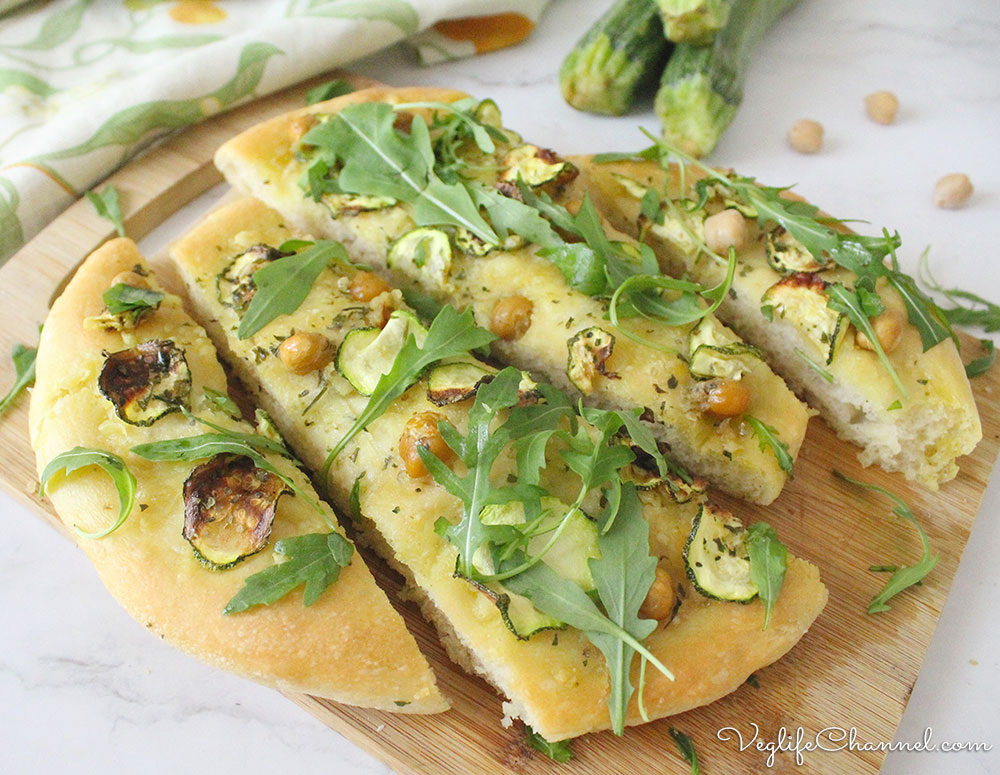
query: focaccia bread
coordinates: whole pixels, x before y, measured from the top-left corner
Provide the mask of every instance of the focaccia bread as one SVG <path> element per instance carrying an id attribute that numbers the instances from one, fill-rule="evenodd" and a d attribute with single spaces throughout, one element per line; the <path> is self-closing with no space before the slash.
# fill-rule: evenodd
<path id="1" fill-rule="evenodd" d="M 829 309 L 825 292 L 834 283 L 853 289 L 859 277 L 830 259 L 821 262 L 775 222 L 759 225 L 752 205 L 723 190 L 711 194 L 699 209 L 663 207 L 662 223 L 652 223 L 642 215 L 641 199 L 650 188 L 659 195 L 666 189 L 675 200 L 682 196 L 677 166 L 672 168 L 670 181 L 656 162 L 634 161 L 595 163 L 587 156 L 573 159 L 581 173 L 573 185 L 578 195 L 586 192 L 615 226 L 642 238 L 655 250 L 665 272 L 713 283 L 722 273 L 718 263 L 708 259 L 691 239 L 692 235 L 704 239 L 708 217 L 734 219 L 745 242 L 738 254 L 739 266 L 731 293 L 717 314 L 747 340 L 766 351 L 776 370 L 812 404 L 840 437 L 863 448 L 858 457 L 864 465 L 876 464 L 933 489 L 958 474 L 957 458 L 971 452 L 982 436 L 980 421 L 965 370 L 954 342 L 949 337 L 926 349 L 900 291 L 917 298 L 916 286 L 910 278 L 897 274 L 895 286 L 881 277 L 874 288 L 886 310 L 870 320 L 903 389 L 899 388 L 866 337 L 848 319 Z M 694 186 L 704 173 L 687 168 L 688 202 L 698 201 Z M 933 327 L 934 309 L 922 312 Z"/>
<path id="2" fill-rule="evenodd" d="M 287 691 L 306 692 L 350 704 L 398 712 L 431 713 L 449 707 L 415 641 L 356 551 L 333 583 L 307 608 L 300 587 L 273 603 L 228 615 L 222 613 L 250 576 L 276 565 L 276 542 L 305 534 L 328 534 L 337 521 L 329 507 L 320 504 L 307 478 L 291 461 L 271 452 L 259 452 L 265 462 L 297 487 L 298 493 L 247 457 L 223 454 L 187 462 L 152 461 L 133 453 L 135 446 L 214 432 L 186 417 L 180 407 L 228 432 L 253 433 L 252 426 L 219 407 L 228 385 L 211 340 L 184 311 L 178 297 L 167 294 L 154 307 L 115 315 L 106 310 L 102 295 L 112 287 L 156 288 L 151 272 L 131 240 L 113 240 L 89 257 L 54 304 L 42 332 L 30 412 L 30 433 L 40 475 L 54 458 L 78 446 L 116 455 L 137 480 L 134 508 L 120 527 L 102 538 L 76 537 L 109 590 L 136 620 L 173 645 L 213 665 Z M 71 529 L 92 533 L 109 528 L 120 508 L 114 485 L 99 467 L 91 465 L 50 477 L 47 492 L 62 521 Z"/>
<path id="3" fill-rule="evenodd" d="M 431 414 L 465 432 L 476 387 L 460 396 L 442 397 L 434 384 L 434 366 L 334 456 L 325 485 L 333 503 L 355 515 L 360 532 L 405 578 L 427 617 L 436 625 L 451 656 L 461 665 L 486 677 L 506 698 L 506 716 L 520 719 L 551 741 L 609 728 L 609 675 L 604 658 L 580 630 L 563 627 L 539 614 L 524 598 L 472 583 L 457 574 L 457 549 L 442 536 L 441 529 L 462 519 L 462 503 L 435 481 L 413 470 L 404 443 L 414 420 Z M 227 280 L 248 264 L 246 259 L 304 236 L 290 230 L 284 217 L 251 199 L 215 211 L 171 249 L 197 318 L 202 321 L 224 357 L 310 468 L 321 471 L 328 456 L 364 409 L 368 401 L 351 383 L 363 381 L 341 362 L 350 340 L 410 315 L 398 291 L 384 286 L 376 296 L 359 286 L 360 270 L 335 261 L 321 271 L 296 311 L 278 316 L 250 336 L 239 338 L 243 309 Z M 650 667 L 646 674 L 644 701 L 649 720 L 673 714 L 710 702 L 738 688 L 755 669 L 775 661 L 798 641 L 824 606 L 827 594 L 814 565 L 789 556 L 787 574 L 769 626 L 762 630 L 763 608 L 761 601 L 727 602 L 702 595 L 688 577 L 687 551 L 694 521 L 709 509 L 698 486 L 676 492 L 660 485 L 641 492 L 642 515 L 649 524 L 650 563 L 660 558 L 657 574 L 678 604 L 668 606 L 644 645 L 675 674 L 673 682 Z M 295 335 L 322 339 L 331 355 L 304 369 L 283 357 L 281 345 Z M 548 465 L 541 480 L 551 494 L 550 507 L 556 511 L 571 501 L 578 484 L 565 468 Z M 581 565 L 573 549 L 597 534 L 591 519 L 577 518 L 576 539 L 553 548 L 555 566 Z M 515 462 L 509 449 L 497 461 L 490 480 L 511 483 Z M 643 721 L 633 695 L 625 722 L 634 725 Z M 461 360 L 493 376 L 497 371 L 468 356 Z M 631 684 L 638 682 L 639 659 L 631 664 Z M 743 531 L 736 519 L 727 530 Z"/>
<path id="4" fill-rule="evenodd" d="M 556 195 L 574 169 L 550 152 L 525 143 L 514 133 L 500 128 L 497 106 L 486 100 L 470 108 L 495 141 L 494 151 L 480 159 L 466 140 L 436 145 L 434 164 L 446 166 L 441 154 L 472 154 L 470 167 L 452 175 L 480 174 L 473 196 L 487 197 L 501 242 L 493 248 L 463 226 L 445 225 L 421 210 L 429 197 L 414 204 L 381 195 L 335 193 L 340 187 L 336 166 L 317 178 L 308 141 L 302 138 L 348 107 L 379 103 L 451 103 L 468 97 L 458 92 L 427 88 L 393 89 L 368 89 L 281 116 L 243 133 L 219 149 L 215 163 L 233 185 L 281 212 L 290 224 L 307 233 L 343 242 L 355 260 L 364 262 L 404 289 L 474 312 L 479 324 L 502 333 L 493 350 L 497 360 L 536 372 L 595 407 L 644 410 L 643 420 L 679 461 L 723 490 L 765 505 L 777 498 L 804 437 L 809 412 L 756 352 L 709 315 L 699 321 L 669 326 L 663 318 L 621 316 L 616 326 L 608 319 L 610 290 L 585 292 L 567 280 L 568 273 L 584 287 L 576 272 L 539 253 L 539 244 L 519 236 L 539 228 L 537 212 L 510 214 L 505 208 L 521 204 L 517 176 L 539 196 Z M 412 139 L 406 123 L 418 113 L 433 123 L 434 110 L 413 107 L 398 115 L 394 137 L 378 135 L 387 148 L 403 147 Z M 767 427 L 787 454 L 783 459 L 757 435 Z M 601 239 L 625 243 L 624 254 L 635 253 L 628 238 L 605 227 Z M 451 210 L 448 196 L 469 197 L 454 189 L 442 196 L 439 212 Z M 380 128 L 367 124 L 352 128 L 369 139 Z M 582 203 L 566 202 L 566 217 Z M 691 355 L 702 344 L 697 361 Z M 394 177 L 410 179 L 410 171 Z"/>

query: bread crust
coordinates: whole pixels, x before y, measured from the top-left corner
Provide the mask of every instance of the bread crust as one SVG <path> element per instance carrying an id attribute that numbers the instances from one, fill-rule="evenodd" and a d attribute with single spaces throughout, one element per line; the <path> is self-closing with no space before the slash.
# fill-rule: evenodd
<path id="1" fill-rule="evenodd" d="M 462 430 L 469 402 L 442 407 L 429 404 L 424 383 L 417 383 L 346 447 L 331 468 L 328 490 L 335 503 L 346 504 L 357 481 L 364 534 L 411 582 L 426 614 L 438 627 L 450 654 L 462 665 L 483 675 L 507 697 L 508 715 L 521 718 L 547 739 L 556 740 L 608 728 L 609 680 L 603 657 L 579 631 L 543 632 L 527 640 L 518 640 L 504 625 L 491 601 L 453 573 L 457 551 L 434 531 L 440 516 L 457 522 L 462 505 L 433 481 L 411 479 L 398 455 L 398 439 L 407 420 L 416 412 L 436 410 Z M 329 330 L 329 322 L 351 302 L 333 277 L 321 276 L 298 312 L 275 320 L 250 339 L 240 341 L 231 335 L 239 320 L 233 310 L 220 304 L 214 292 L 214 278 L 241 252 L 254 243 L 277 244 L 297 235 L 285 226 L 285 219 L 259 202 L 247 199 L 216 211 L 170 249 L 196 311 L 223 354 L 268 411 L 306 464 L 315 470 L 365 402 L 332 373 L 327 390 L 306 417 L 302 412 L 312 395 L 300 393 L 316 381 L 288 374 L 274 359 L 254 359 L 253 347 L 288 331 Z M 668 563 L 672 577 L 684 586 L 685 598 L 674 621 L 657 629 L 645 643 L 678 677 L 672 682 L 648 670 L 644 704 L 651 719 L 674 714 L 712 701 L 738 688 L 752 672 L 780 658 L 796 643 L 823 608 L 828 595 L 816 568 L 802 559 L 790 558 L 785 584 L 769 628 L 762 632 L 763 608 L 759 602 L 743 605 L 704 599 L 685 581 L 682 552 L 698 502 L 678 506 L 656 492 L 643 495 L 644 513 L 651 526 L 651 551 Z M 635 698 L 628 711 L 628 724 L 642 723 Z M 502 480 L 504 461 L 494 473 Z M 631 680 L 638 681 L 638 659 Z"/>
<path id="2" fill-rule="evenodd" d="M 707 416 L 696 406 L 697 383 L 684 360 L 676 355 L 688 347 L 688 327 L 672 327 L 644 318 L 622 320 L 618 329 L 606 320 L 606 303 L 569 288 L 557 267 L 549 260 L 535 256 L 530 248 L 508 251 L 496 250 L 483 257 L 469 258 L 457 252 L 452 260 L 452 287 L 442 290 L 424 284 L 416 289 L 459 307 L 471 306 L 480 325 L 487 326 L 496 301 L 511 295 L 522 295 L 533 301 L 533 324 L 519 340 L 493 345 L 498 359 L 542 374 L 555 385 L 576 394 L 566 370 L 568 339 L 588 326 L 596 325 L 616 334 L 616 345 L 606 369 L 616 378 L 598 378 L 585 401 L 606 408 L 646 407 L 653 420 L 648 425 L 659 440 L 668 443 L 679 461 L 723 490 L 763 505 L 775 500 L 788 478 L 770 449 L 762 449 L 747 426 Z M 421 87 L 396 89 L 380 88 L 364 90 L 280 116 L 254 127 L 224 144 L 215 155 L 216 164 L 232 185 L 280 211 L 295 228 L 316 236 L 339 240 L 351 249 L 353 259 L 368 264 L 397 284 L 419 282 L 387 268 L 387 252 L 392 241 L 415 226 L 405 205 L 333 219 L 325 206 L 304 195 L 299 183 L 306 166 L 293 154 L 292 130 L 308 114 L 332 114 L 359 102 L 451 102 L 469 96 L 459 92 Z M 794 458 L 803 441 L 810 412 L 764 362 L 750 358 L 744 379 L 752 398 L 747 412 L 776 430 Z M 628 332 L 656 342 L 658 350 L 632 340 Z M 610 233 L 612 239 L 631 240 L 627 235 Z"/>
<path id="3" fill-rule="evenodd" d="M 183 535 L 183 483 L 196 463 L 149 462 L 128 451 L 137 444 L 203 432 L 177 412 L 166 415 L 147 428 L 129 425 L 118 419 L 110 402 L 98 393 L 97 380 L 106 352 L 116 352 L 152 338 L 170 339 L 183 349 L 194 380 L 190 397 L 194 413 L 246 433 L 252 428 L 212 412 L 203 388 L 226 391 L 226 379 L 209 338 L 185 313 L 179 299 L 168 294 L 158 309 L 132 331 L 85 330 L 84 319 L 102 312 L 101 296 L 117 273 L 147 266 L 131 240 L 114 240 L 89 256 L 54 305 L 42 331 L 30 412 L 30 432 L 39 472 L 58 454 L 78 445 L 106 450 L 122 457 L 138 481 L 137 507 L 120 529 L 101 540 L 76 538 L 111 593 L 136 620 L 177 647 L 213 665 L 287 691 L 307 692 L 350 704 L 401 712 L 436 713 L 449 707 L 416 643 L 356 552 L 336 582 L 309 608 L 303 607 L 300 589 L 271 604 L 227 617 L 221 612 L 248 576 L 274 564 L 273 543 L 284 537 L 329 530 L 324 520 L 300 497 L 280 497 L 269 547 L 226 571 L 210 571 L 198 562 Z M 118 509 L 118 498 L 106 474 L 92 466 L 52 480 L 48 494 L 64 524 L 92 531 L 107 525 Z M 308 480 L 290 463 L 274 456 L 272 462 L 306 491 L 313 492 Z M 327 516 L 336 523 L 336 516 L 324 505 Z"/>

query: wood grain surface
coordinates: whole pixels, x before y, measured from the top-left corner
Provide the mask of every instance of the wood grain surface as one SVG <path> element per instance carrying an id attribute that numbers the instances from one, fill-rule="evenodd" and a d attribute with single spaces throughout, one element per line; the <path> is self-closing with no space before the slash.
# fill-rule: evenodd
<path id="1" fill-rule="evenodd" d="M 877 773 L 885 753 L 877 751 L 806 752 L 803 766 L 796 766 L 793 753 L 779 753 L 770 771 L 765 768 L 766 751 L 740 749 L 738 739 L 720 740 L 718 731 L 735 727 L 748 741 L 757 724 L 761 741 L 775 741 L 783 730 L 793 738 L 800 726 L 807 741 L 827 727 L 856 728 L 858 745 L 891 742 L 942 609 L 987 484 L 1000 445 L 1000 368 L 972 382 L 983 423 L 984 438 L 973 454 L 961 460 L 959 477 L 934 493 L 877 470 L 862 470 L 855 460 L 856 449 L 837 439 L 821 421 L 813 419 L 792 480 L 778 501 L 766 508 L 718 498 L 747 521 L 763 517 L 774 525 L 793 552 L 818 564 L 830 592 L 830 603 L 811 630 L 787 657 L 758 673 L 759 687 L 748 685 L 712 705 L 628 731 L 623 739 L 604 732 L 574 741 L 574 760 L 561 766 L 526 748 L 521 728 L 503 729 L 501 700 L 489 686 L 450 664 L 432 629 L 400 594 L 401 581 L 378 560 L 366 557 L 426 653 L 454 707 L 449 713 L 429 717 L 403 716 L 342 706 L 313 697 L 290 695 L 290 699 L 403 775 L 504 775 L 546 773 L 569 775 L 646 775 L 689 772 L 668 733 L 673 726 L 688 734 L 696 745 L 704 774 L 763 773 Z M 306 84 L 209 120 L 146 152 L 108 180 L 121 191 L 128 234 L 136 240 L 221 179 L 210 163 L 214 150 L 229 137 L 261 120 L 302 105 Z M 51 299 L 82 259 L 113 234 L 87 201 L 78 201 L 0 269 L 0 388 L 11 383 L 14 369 L 6 355 L 16 342 L 34 342 Z M 910 564 L 919 557 L 919 541 L 911 525 L 893 516 L 887 500 L 834 479 L 834 470 L 886 486 L 906 499 L 927 529 L 941 562 L 923 584 L 892 600 L 892 611 L 869 617 L 864 609 L 887 577 L 867 570 L 871 564 Z M 27 438 L 27 398 L 23 396 L 0 423 L 0 484 L 49 523 L 63 530 L 47 503 L 38 499 L 34 459 Z M 151 257 L 159 270 L 164 257 Z"/>

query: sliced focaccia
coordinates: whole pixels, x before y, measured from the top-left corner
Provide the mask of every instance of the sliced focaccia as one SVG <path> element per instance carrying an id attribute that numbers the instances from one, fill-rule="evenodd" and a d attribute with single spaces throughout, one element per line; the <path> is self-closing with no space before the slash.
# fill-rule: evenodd
<path id="1" fill-rule="evenodd" d="M 354 259 L 370 265 L 404 289 L 474 312 L 477 321 L 502 336 L 493 348 L 496 359 L 538 372 L 594 407 L 643 410 L 643 420 L 677 459 L 724 490 L 759 503 L 770 503 L 780 492 L 805 433 L 809 412 L 752 348 L 700 309 L 708 305 L 689 293 L 684 298 L 697 312 L 682 318 L 625 312 L 629 303 L 616 304 L 617 321 L 609 319 L 610 300 L 625 275 L 642 274 L 642 256 L 634 242 L 605 228 L 584 202 L 551 202 L 575 171 L 572 165 L 500 128 L 498 111 L 491 101 L 476 102 L 457 92 L 431 89 L 371 89 L 287 114 L 246 132 L 221 147 L 215 161 L 232 184 L 280 211 L 290 224 L 313 235 L 343 241 Z M 678 291 L 641 287 L 652 306 L 675 300 Z M 463 100 L 461 121 L 449 113 L 448 104 Z M 413 104 L 395 114 L 389 105 Z M 578 233 L 565 233 L 570 220 Z M 325 142 L 324 157 L 314 143 Z"/>
<path id="2" fill-rule="evenodd" d="M 116 239 L 89 257 L 53 306 L 42 332 L 30 412 L 31 441 L 48 496 L 111 592 L 136 620 L 180 649 L 214 665 L 285 690 L 307 692 L 346 703 L 400 712 L 435 713 L 448 707 L 416 642 L 324 504 L 275 436 L 244 421 L 226 393 L 227 381 L 208 335 L 184 312 L 179 298 L 162 292 L 132 241 Z M 306 554 L 323 570 L 289 581 L 288 569 L 301 567 Z M 261 599 L 259 583 L 268 579 L 285 588 Z M 285 571 L 278 580 L 265 574 L 283 560 Z M 201 448 L 176 457 L 199 436 Z M 133 477 L 134 505 L 129 501 L 129 474 Z M 111 472 L 125 488 L 117 496 Z M 115 528 L 117 513 L 125 520 Z"/>
<path id="3" fill-rule="evenodd" d="M 685 171 L 688 190 L 682 192 L 678 167 L 672 167 L 670 181 L 658 163 L 642 161 L 598 163 L 583 157 L 573 160 L 582 173 L 573 184 L 578 194 L 586 191 L 616 226 L 645 240 L 656 252 L 664 271 L 710 283 L 722 274 L 719 264 L 699 248 L 699 241 L 740 241 L 739 265 L 732 293 L 719 308 L 719 316 L 767 355 L 777 370 L 816 407 L 839 436 L 862 447 L 860 462 L 899 472 L 933 489 L 957 475 L 957 457 L 971 452 L 982 436 L 978 414 L 957 348 L 935 312 L 910 278 L 882 262 L 889 245 L 870 238 L 838 246 L 826 236 L 824 241 L 842 252 L 839 258 L 815 252 L 780 225 L 775 217 L 752 199 L 766 200 L 774 194 L 731 175 L 699 182 L 706 174 L 689 166 Z M 871 304 L 870 290 L 878 297 L 873 309 L 861 310 L 876 336 L 878 348 L 850 317 L 828 303 L 835 288 L 847 297 Z M 789 211 L 807 232 L 846 235 L 806 206 L 798 211 Z M 651 189 L 659 205 L 643 208 L 642 200 Z M 864 281 L 846 265 L 856 262 L 868 279 Z M 740 181 L 734 190 L 724 180 Z M 865 246 L 856 256 L 853 245 Z"/>
<path id="4" fill-rule="evenodd" d="M 544 489 L 543 512 L 529 518 L 523 489 L 504 490 L 516 500 L 493 500 L 477 514 L 463 512 L 463 501 L 438 481 L 466 475 L 472 461 L 466 448 L 459 461 L 440 423 L 447 421 L 462 435 L 477 421 L 482 445 L 502 437 L 515 409 L 491 409 L 478 400 L 498 371 L 466 353 L 432 365 L 345 444 L 343 440 L 380 394 L 379 378 L 396 372 L 404 336 L 430 340 L 444 310 L 426 333 L 395 288 L 340 259 L 321 270 L 294 310 L 277 316 L 251 334 L 246 321 L 265 305 L 258 294 L 271 294 L 274 273 L 258 285 L 255 273 L 303 248 L 284 217 L 251 199 L 217 210 L 170 249 L 194 309 L 227 360 L 308 466 L 320 472 L 329 464 L 325 487 L 333 502 L 353 514 L 364 537 L 402 573 L 455 661 L 487 678 L 506 698 L 505 711 L 552 741 L 643 720 L 634 695 L 617 721 L 612 717 L 608 663 L 583 631 L 570 627 L 516 581 L 486 578 L 504 565 L 496 547 L 466 556 L 448 534 L 466 524 L 486 535 L 521 536 L 528 525 L 550 529 L 565 518 L 565 530 L 542 562 L 558 583 L 571 582 L 586 606 L 599 594 L 594 560 L 605 557 L 596 517 L 604 508 L 595 489 L 569 518 L 567 509 L 581 487 L 561 456 L 557 432 L 539 439 L 548 453 L 537 481 Z M 827 595 L 814 566 L 792 556 L 770 625 L 762 630 L 764 608 L 746 572 L 743 526 L 734 518 L 705 504 L 703 487 L 674 473 L 663 476 L 636 463 L 624 470 L 638 489 L 641 511 L 636 539 L 618 547 L 635 555 L 616 577 L 621 584 L 631 572 L 649 574 L 641 591 L 644 647 L 673 673 L 674 681 L 649 667 L 643 697 L 648 718 L 661 718 L 708 702 L 736 689 L 754 669 L 776 660 L 797 642 L 823 607 Z M 512 444 L 504 447 L 476 490 L 527 487 L 526 468 Z M 521 373 L 511 385 L 512 399 L 540 410 L 553 407 L 548 390 Z M 428 477 L 429 454 L 448 466 Z M 625 673 L 636 687 L 640 665 L 638 658 Z M 524 545 L 530 554 L 547 534 L 543 530 Z M 476 572 L 462 572 L 464 556 Z M 630 518 L 619 512 L 621 530 Z"/>

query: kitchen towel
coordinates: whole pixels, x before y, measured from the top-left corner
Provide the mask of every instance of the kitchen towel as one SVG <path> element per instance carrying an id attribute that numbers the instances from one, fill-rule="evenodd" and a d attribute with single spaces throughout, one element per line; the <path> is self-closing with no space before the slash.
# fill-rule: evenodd
<path id="1" fill-rule="evenodd" d="M 55 0 L 21 5 L 0 16 L 0 265 L 72 202 L 153 141 L 217 113 L 346 64 L 403 39 L 409 39 L 423 62 L 429 63 L 480 53 L 516 43 L 529 35 L 548 0 Z"/>

